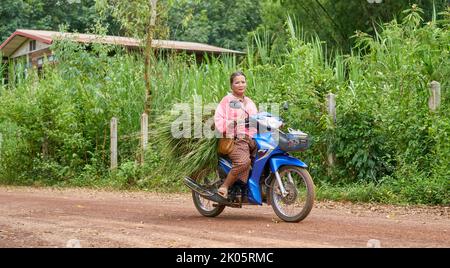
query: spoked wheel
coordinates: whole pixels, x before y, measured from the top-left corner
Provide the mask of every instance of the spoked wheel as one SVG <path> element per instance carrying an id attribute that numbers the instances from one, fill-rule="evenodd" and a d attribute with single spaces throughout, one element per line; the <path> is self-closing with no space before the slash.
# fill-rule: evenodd
<path id="1" fill-rule="evenodd" d="M 207 199 L 201 196 L 201 195 L 194 191 L 192 191 L 192 194 L 194 205 L 201 215 L 208 217 L 215 217 L 222 213 L 225 208 L 225 205 L 220 205 L 217 203 L 213 201 Z M 206 178 L 202 179 L 196 181 L 203 186 L 210 189 L 213 189 L 218 187 L 214 181 L 210 179 Z"/>
<path id="2" fill-rule="evenodd" d="M 312 209 L 315 195 L 314 190 L 314 185 L 311 176 L 306 169 L 295 166 L 283 166 L 278 171 L 280 175 L 282 183 L 287 193 L 284 197 L 276 178 L 272 179 L 270 195 L 271 199 L 271 204 L 277 216 L 281 219 L 288 222 L 298 222 L 306 218 Z"/>

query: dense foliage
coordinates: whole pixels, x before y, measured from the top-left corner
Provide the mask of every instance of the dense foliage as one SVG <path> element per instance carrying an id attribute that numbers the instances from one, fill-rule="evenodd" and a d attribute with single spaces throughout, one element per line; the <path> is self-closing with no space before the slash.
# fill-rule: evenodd
<path id="1" fill-rule="evenodd" d="M 409 7 L 413 4 L 419 5 L 425 12 L 423 15 L 426 20 L 431 20 L 434 7 L 438 10 L 443 10 L 448 4 L 448 0 L 384 0 L 379 3 L 370 3 L 366 0 L 355 0 L 351 1 L 345 0 L 272 0 L 265 2 L 267 6 L 263 10 L 264 23 L 262 25 L 277 32 L 279 31 L 284 22 L 286 15 L 297 17 L 305 31 L 311 33 L 317 33 L 321 40 L 325 41 L 332 47 L 349 51 L 353 44 L 351 37 L 356 30 L 367 32 L 372 35 L 382 23 L 391 21 L 393 19 L 399 19 L 403 16 L 401 12 Z M 282 15 L 274 16 L 273 13 Z"/>
<path id="2" fill-rule="evenodd" d="M 0 1 L 0 43 L 5 40 L 17 29 L 57 30 L 61 24 L 69 25 L 72 31 L 84 32 L 90 29 L 94 22 L 97 15 L 94 5 L 95 0 L 13 0 L 11 1 Z"/>
<path id="3" fill-rule="evenodd" d="M 381 4 L 370 3 L 366 0 L 260 0 L 159 0 L 158 21 L 160 32 L 157 37 L 185 41 L 201 42 L 238 50 L 245 49 L 248 39 L 252 32 L 266 30 L 275 43 L 277 49 L 283 48 L 289 36 L 284 33 L 285 23 L 288 16 L 296 19 L 307 34 L 317 33 L 320 39 L 326 42 L 330 48 L 343 50 L 348 53 L 353 45 L 351 37 L 357 29 L 373 35 L 381 23 L 402 18 L 401 11 L 416 3 L 425 10 L 424 19 L 431 20 L 434 9 L 443 11 L 448 4 L 448 0 L 383 0 Z M 11 33 L 20 28 L 50 30 L 58 30 L 61 24 L 68 25 L 68 31 L 89 32 L 99 19 L 106 26 L 110 35 L 140 36 L 145 32 L 140 25 L 149 21 L 148 0 L 132 1 L 110 0 L 12 0 L 0 2 L 0 41 L 4 41 Z M 113 8 L 105 10 L 106 2 Z"/>
<path id="4" fill-rule="evenodd" d="M 170 34 L 172 39 L 207 43 L 223 47 L 244 50 L 247 44 L 247 33 L 253 31 L 261 23 L 260 12 L 261 12 L 260 1 L 244 0 L 239 1 L 231 0 L 190 1 L 185 0 L 183 1 L 176 1 L 175 5 L 170 9 L 168 23 L 171 29 Z"/>

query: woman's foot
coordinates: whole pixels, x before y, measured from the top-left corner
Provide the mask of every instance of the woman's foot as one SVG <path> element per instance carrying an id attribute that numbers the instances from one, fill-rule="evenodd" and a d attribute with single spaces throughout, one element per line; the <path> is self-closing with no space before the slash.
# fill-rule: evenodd
<path id="1" fill-rule="evenodd" d="M 218 194 L 224 198 L 227 199 L 228 195 L 228 187 L 224 186 L 221 186 L 218 190 Z"/>

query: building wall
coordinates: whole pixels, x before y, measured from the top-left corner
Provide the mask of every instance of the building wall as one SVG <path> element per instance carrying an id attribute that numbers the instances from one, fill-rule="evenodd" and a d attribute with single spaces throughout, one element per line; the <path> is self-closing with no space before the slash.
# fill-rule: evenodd
<path id="1" fill-rule="evenodd" d="M 25 55 L 31 52 L 33 52 L 29 50 L 30 43 L 31 40 L 29 39 L 21 45 L 21 46 L 9 57 L 14 58 Z M 47 49 L 51 46 L 49 45 L 39 41 L 36 41 L 36 50 L 34 50 L 32 51 L 37 51 L 45 49 Z"/>
<path id="2" fill-rule="evenodd" d="M 38 68 L 42 67 L 42 63 L 38 63 L 39 59 L 43 57 L 44 58 L 50 56 L 52 53 L 49 48 L 45 48 L 45 49 L 38 50 L 34 50 L 36 51 L 29 54 L 29 60 L 31 64 L 32 67 L 38 67 Z"/>

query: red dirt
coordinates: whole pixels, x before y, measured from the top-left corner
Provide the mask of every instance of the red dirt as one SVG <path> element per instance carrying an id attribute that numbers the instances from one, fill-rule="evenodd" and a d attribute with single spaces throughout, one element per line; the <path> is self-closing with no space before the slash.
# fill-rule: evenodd
<path id="1" fill-rule="evenodd" d="M 286 223 L 279 220 L 270 206 L 246 206 L 241 209 L 228 208 L 217 218 L 207 218 L 200 215 L 195 209 L 190 194 L 170 194 L 139 192 L 127 192 L 81 189 L 63 189 L 20 187 L 0 187 L 0 248 L 11 247 L 65 247 L 69 239 L 78 239 L 82 247 L 224 247 L 234 248 L 245 247 L 365 247 L 369 239 L 379 239 L 382 247 L 450 247 L 450 226 L 449 207 L 429 206 L 401 206 L 370 204 L 357 204 L 337 202 L 316 202 L 310 215 L 300 223 Z"/>

